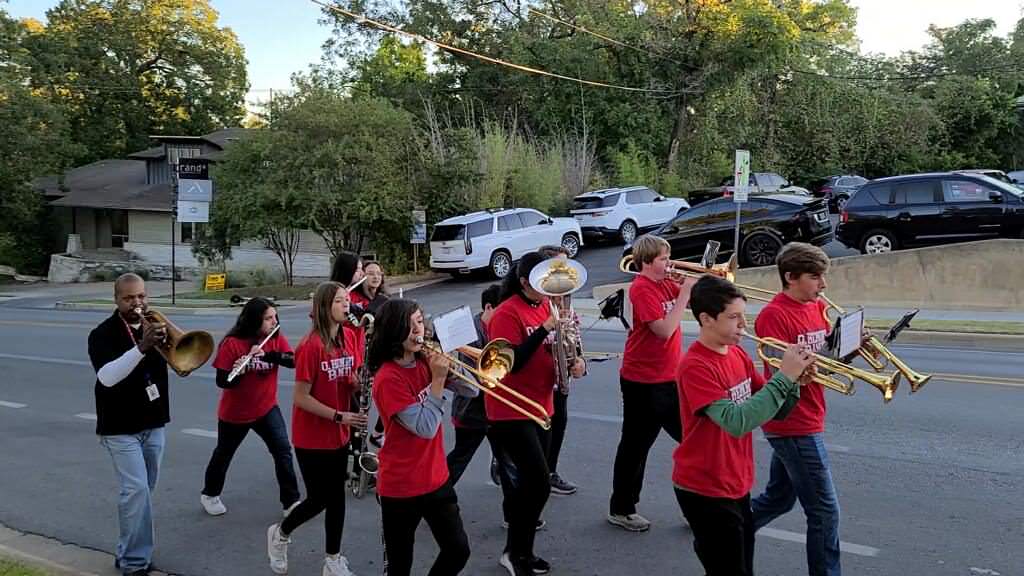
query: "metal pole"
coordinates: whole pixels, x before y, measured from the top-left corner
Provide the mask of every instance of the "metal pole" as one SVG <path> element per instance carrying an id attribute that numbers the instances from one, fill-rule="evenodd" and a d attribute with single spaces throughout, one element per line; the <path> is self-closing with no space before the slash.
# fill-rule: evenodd
<path id="1" fill-rule="evenodd" d="M 741 203 L 736 203 L 736 211 L 734 243 L 734 247 L 733 252 L 736 256 L 738 262 L 739 254 L 739 248 L 740 226 Z"/>
<path id="2" fill-rule="evenodd" d="M 414 248 L 414 274 L 418 274 L 418 244 L 413 244 Z"/>
<path id="3" fill-rule="evenodd" d="M 178 179 L 176 174 L 172 174 L 172 201 L 171 224 L 171 262 L 172 284 L 172 306 L 176 304 L 176 238 L 176 215 L 177 207 L 176 203 L 178 183 Z"/>

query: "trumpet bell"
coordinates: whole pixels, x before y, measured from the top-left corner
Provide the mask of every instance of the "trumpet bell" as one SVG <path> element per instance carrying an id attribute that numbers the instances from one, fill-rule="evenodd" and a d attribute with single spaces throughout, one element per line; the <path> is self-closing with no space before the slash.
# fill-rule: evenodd
<path id="1" fill-rule="evenodd" d="M 543 261 L 536 265 L 531 272 L 529 279 L 530 286 L 540 293 L 547 296 L 563 296 L 571 294 L 584 286 L 587 280 L 587 270 L 578 262 L 562 256 L 557 256 Z"/>
<path id="2" fill-rule="evenodd" d="M 186 332 L 171 322 L 165 315 L 158 311 L 150 309 L 145 314 L 145 319 L 150 322 L 162 323 L 166 326 L 167 338 L 162 344 L 157 346 L 157 350 L 165 359 L 169 367 L 181 377 L 185 377 L 205 364 L 213 354 L 215 344 L 212 335 L 205 331 L 190 331 Z"/>
<path id="3" fill-rule="evenodd" d="M 467 346 L 459 347 L 459 351 L 474 360 L 477 364 L 477 370 L 493 381 L 501 381 L 511 370 L 515 360 L 514 348 L 506 338 L 496 338 L 487 343 L 482 349 Z"/>
<path id="4" fill-rule="evenodd" d="M 376 475 L 379 469 L 379 459 L 377 454 L 373 452 L 361 452 L 358 457 L 358 464 L 361 470 L 372 476 L 372 475 Z"/>

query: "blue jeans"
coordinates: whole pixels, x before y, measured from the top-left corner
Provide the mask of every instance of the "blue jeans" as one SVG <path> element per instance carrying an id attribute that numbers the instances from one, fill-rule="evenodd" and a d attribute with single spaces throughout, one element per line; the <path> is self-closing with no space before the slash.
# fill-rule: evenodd
<path id="1" fill-rule="evenodd" d="M 156 487 L 160 465 L 165 443 L 165 430 L 161 427 L 142 431 L 136 434 L 100 436 L 100 442 L 110 453 L 120 486 L 118 510 L 120 534 L 114 560 L 124 573 L 145 569 L 150 564 L 154 547 L 154 534 L 152 514 L 152 494 Z"/>
<path id="2" fill-rule="evenodd" d="M 773 448 L 770 471 L 770 478 L 764 493 L 752 500 L 754 529 L 759 530 L 777 517 L 789 512 L 799 499 L 807 519 L 806 550 L 809 576 L 837 576 L 841 575 L 839 533 L 840 509 L 830 470 L 829 458 L 823 442 L 823 437 L 821 433 L 805 436 L 768 438 Z"/>

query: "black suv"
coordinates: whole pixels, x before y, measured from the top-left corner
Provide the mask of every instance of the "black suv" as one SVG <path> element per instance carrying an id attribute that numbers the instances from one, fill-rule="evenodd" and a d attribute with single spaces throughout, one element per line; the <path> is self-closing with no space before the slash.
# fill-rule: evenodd
<path id="1" fill-rule="evenodd" d="M 823 246 L 832 240 L 833 232 L 825 200 L 794 194 L 766 194 L 750 197 L 750 201 L 741 205 L 741 225 L 739 261 L 742 266 L 762 266 L 774 264 L 776 255 L 783 245 L 791 241 L 801 241 Z M 733 251 L 736 210 L 736 205 L 730 197 L 706 201 L 682 213 L 653 233 L 670 242 L 672 259 L 692 259 L 701 257 L 709 240 L 721 242 L 721 254 L 727 254 Z M 626 247 L 624 254 L 631 253 L 632 247 Z"/>
<path id="2" fill-rule="evenodd" d="M 1024 227 L 1024 190 L 980 174 L 948 172 L 890 177 L 874 180 L 862 186 L 848 202 L 841 213 L 836 235 L 843 244 L 867 254 L 887 252 L 903 247 L 999 237 L 1021 238 Z"/>

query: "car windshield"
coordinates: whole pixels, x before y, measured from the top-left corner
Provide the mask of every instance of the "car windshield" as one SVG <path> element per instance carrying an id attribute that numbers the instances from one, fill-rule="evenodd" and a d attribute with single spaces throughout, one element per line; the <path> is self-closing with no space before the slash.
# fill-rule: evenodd
<path id="1" fill-rule="evenodd" d="M 985 175 L 980 175 L 978 176 L 991 186 L 1002 192 L 1006 192 L 1018 197 L 1024 198 L 1024 190 L 995 178 Z"/>

